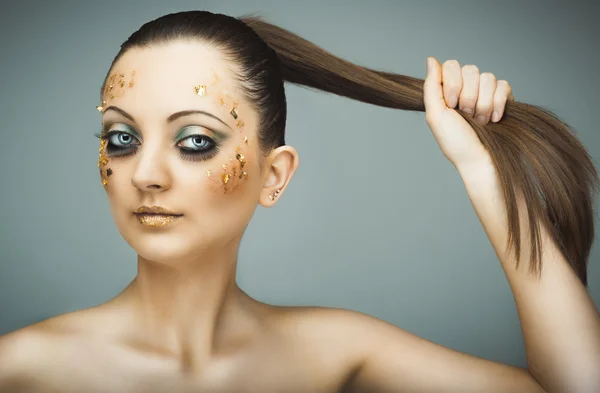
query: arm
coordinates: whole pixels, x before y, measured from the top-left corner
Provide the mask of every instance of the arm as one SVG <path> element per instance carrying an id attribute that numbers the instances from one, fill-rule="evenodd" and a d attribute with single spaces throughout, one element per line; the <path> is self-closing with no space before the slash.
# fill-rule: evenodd
<path id="1" fill-rule="evenodd" d="M 543 241 L 542 272 L 540 280 L 527 275 L 527 263 L 520 263 L 516 270 L 514 256 L 504 252 L 507 241 L 507 228 L 505 206 L 493 164 L 489 163 L 483 165 L 458 168 L 472 203 L 501 263 L 513 292 L 523 332 L 529 371 L 547 392 L 600 392 L 600 316 L 589 294 L 548 235 L 546 231 L 542 230 Z M 521 261 L 528 261 L 530 248 L 528 226 L 524 200 L 519 200 L 519 212 L 523 255 Z"/>
<path id="2" fill-rule="evenodd" d="M 504 206 L 494 169 L 491 164 L 458 168 L 472 203 L 496 252 L 511 286 L 521 322 L 527 356 L 528 370 L 490 361 L 452 350 L 428 341 L 375 318 L 354 315 L 353 320 L 360 331 L 353 332 L 356 347 L 350 349 L 357 360 L 354 372 L 347 384 L 347 392 L 475 392 L 480 393 L 503 392 L 592 393 L 600 391 L 600 316 L 585 288 L 549 238 L 545 237 L 542 258 L 542 274 L 539 280 L 527 275 L 527 263 L 521 263 L 517 271 L 513 256 L 504 254 L 507 235 Z M 524 255 L 523 260 L 528 261 L 529 237 L 526 212 L 520 199 L 520 214 Z"/>

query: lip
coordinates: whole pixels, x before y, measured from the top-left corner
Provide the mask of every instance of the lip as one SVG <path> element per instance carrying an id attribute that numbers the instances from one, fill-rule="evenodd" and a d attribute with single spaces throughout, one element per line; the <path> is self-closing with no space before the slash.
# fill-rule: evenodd
<path id="1" fill-rule="evenodd" d="M 162 228 L 175 222 L 181 219 L 182 215 L 159 214 L 135 213 L 136 217 L 141 224 L 148 227 L 155 228 Z"/>
<path id="2" fill-rule="evenodd" d="M 134 214 L 158 214 L 163 215 L 178 216 L 182 216 L 182 214 L 178 214 L 174 212 L 160 206 L 154 206 L 150 207 L 146 206 L 141 206 L 134 211 Z"/>

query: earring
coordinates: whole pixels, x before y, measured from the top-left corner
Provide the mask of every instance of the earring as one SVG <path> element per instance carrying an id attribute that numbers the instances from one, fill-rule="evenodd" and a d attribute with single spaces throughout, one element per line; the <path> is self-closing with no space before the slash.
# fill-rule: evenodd
<path id="1" fill-rule="evenodd" d="M 281 191 L 279 188 L 274 194 L 269 195 L 270 200 L 272 200 L 272 201 L 278 196 Z"/>

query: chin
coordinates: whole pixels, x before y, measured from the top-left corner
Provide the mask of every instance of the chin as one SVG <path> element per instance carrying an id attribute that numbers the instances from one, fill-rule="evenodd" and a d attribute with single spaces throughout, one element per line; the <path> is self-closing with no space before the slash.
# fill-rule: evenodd
<path id="1" fill-rule="evenodd" d="M 185 233 L 165 232 L 134 231 L 130 228 L 126 231 L 121 231 L 122 237 L 139 256 L 147 260 L 161 263 L 170 264 L 179 260 L 189 259 L 192 255 L 197 255 L 197 243 L 190 238 L 185 236 Z"/>

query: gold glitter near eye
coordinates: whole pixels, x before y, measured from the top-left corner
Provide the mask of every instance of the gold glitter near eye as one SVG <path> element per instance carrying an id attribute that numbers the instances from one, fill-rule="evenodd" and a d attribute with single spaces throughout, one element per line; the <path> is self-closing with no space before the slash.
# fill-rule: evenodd
<path id="1" fill-rule="evenodd" d="M 230 175 L 228 174 L 223 174 L 222 176 L 222 180 L 225 184 L 229 181 L 230 177 Z"/>
<path id="2" fill-rule="evenodd" d="M 243 143 L 248 144 L 248 138 L 249 137 L 245 136 Z"/>
<path id="3" fill-rule="evenodd" d="M 196 91 L 197 95 L 202 96 L 204 96 L 206 93 L 206 86 L 204 85 L 198 85 L 194 87 Z"/>
<path id="4" fill-rule="evenodd" d="M 239 177 L 240 179 L 246 177 L 247 177 L 247 172 L 241 172 L 240 176 Z"/>
<path id="5" fill-rule="evenodd" d="M 227 168 L 227 164 L 222 164 L 222 168 L 225 169 Z"/>
<path id="6" fill-rule="evenodd" d="M 211 170 L 210 169 L 206 171 L 207 177 L 210 177 L 211 175 Z"/>
<path id="7" fill-rule="evenodd" d="M 240 161 L 241 167 L 243 168 L 245 164 L 245 157 L 241 154 L 238 153 L 236 156 L 236 159 Z"/>
<path id="8" fill-rule="evenodd" d="M 230 114 L 234 117 L 232 118 L 236 119 L 238 118 L 238 114 L 237 107 L 235 107 L 231 110 Z"/>

